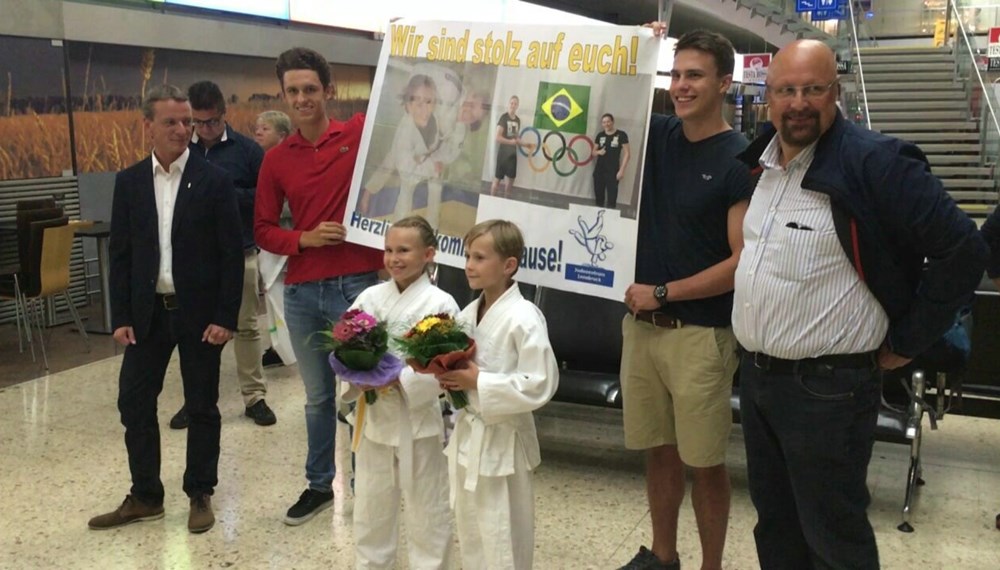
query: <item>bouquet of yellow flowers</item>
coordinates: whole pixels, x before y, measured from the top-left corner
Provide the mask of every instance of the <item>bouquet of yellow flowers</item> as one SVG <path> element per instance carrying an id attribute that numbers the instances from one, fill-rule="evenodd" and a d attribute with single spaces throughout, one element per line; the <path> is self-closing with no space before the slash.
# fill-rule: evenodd
<path id="1" fill-rule="evenodd" d="M 466 334 L 452 316 L 444 313 L 424 317 L 400 338 L 395 339 L 407 357 L 406 361 L 417 373 L 439 374 L 456 368 L 461 362 L 473 359 L 475 352 L 475 341 Z M 467 395 L 462 391 L 451 391 L 450 395 L 452 402 L 456 409 L 464 408 L 468 403 Z"/>
<path id="2" fill-rule="evenodd" d="M 375 317 L 355 308 L 344 313 L 339 321 L 331 326 L 329 330 L 324 330 L 317 333 L 327 338 L 324 346 L 330 350 L 329 362 L 336 375 L 348 383 L 363 388 L 380 388 L 390 384 L 397 379 L 403 366 L 402 362 L 388 351 L 388 335 L 385 323 L 378 322 Z M 375 390 L 365 390 L 365 399 L 368 404 L 374 404 L 378 396 Z"/>

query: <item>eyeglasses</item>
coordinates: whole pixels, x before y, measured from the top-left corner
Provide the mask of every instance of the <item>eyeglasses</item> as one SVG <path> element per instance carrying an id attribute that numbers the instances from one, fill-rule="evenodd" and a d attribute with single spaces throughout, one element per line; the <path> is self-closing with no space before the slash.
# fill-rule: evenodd
<path id="1" fill-rule="evenodd" d="M 203 127 L 216 128 L 222 124 L 222 118 L 211 118 L 213 119 L 204 120 L 192 119 L 191 123 L 195 128 L 199 127 Z"/>
<path id="2" fill-rule="evenodd" d="M 777 99 L 782 100 L 795 98 L 800 91 L 804 99 L 817 99 L 827 94 L 839 80 L 835 80 L 827 84 L 816 84 L 799 87 L 793 86 L 788 86 L 777 88 L 768 85 L 767 90 Z"/>

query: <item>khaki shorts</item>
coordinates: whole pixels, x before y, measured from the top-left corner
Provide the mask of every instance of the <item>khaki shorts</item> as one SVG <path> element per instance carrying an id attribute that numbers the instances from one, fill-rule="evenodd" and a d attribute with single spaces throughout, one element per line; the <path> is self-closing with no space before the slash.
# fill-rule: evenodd
<path id="1" fill-rule="evenodd" d="M 737 343 L 731 329 L 687 326 L 677 329 L 659 328 L 628 315 L 623 319 L 623 351 L 621 369 L 623 397 L 625 442 L 628 449 L 646 449 L 667 445 L 676 445 L 682 461 L 691 467 L 710 467 L 724 463 L 732 421 L 730 402 L 733 376 L 738 366 Z"/>

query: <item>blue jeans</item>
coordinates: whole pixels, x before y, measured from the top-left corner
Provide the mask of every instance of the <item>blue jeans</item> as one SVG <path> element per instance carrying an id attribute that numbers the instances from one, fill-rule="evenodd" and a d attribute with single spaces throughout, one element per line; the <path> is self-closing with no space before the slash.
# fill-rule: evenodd
<path id="1" fill-rule="evenodd" d="M 335 474 L 334 455 L 336 428 L 336 381 L 328 361 L 329 352 L 320 347 L 320 337 L 313 333 L 329 328 L 331 323 L 336 322 L 363 290 L 377 283 L 377 275 L 373 273 L 362 273 L 316 281 L 287 285 L 284 290 L 285 317 L 293 350 L 297 359 L 306 394 L 305 414 L 308 444 L 308 451 L 305 468 L 310 489 L 330 493 Z"/>
<path id="2" fill-rule="evenodd" d="M 757 368 L 751 358 L 743 356 L 740 375 L 741 417 L 747 454 L 749 491 L 759 518 L 754 530 L 759 562 L 763 570 L 878 569 L 879 561 L 875 537 L 866 512 L 871 499 L 866 484 L 867 469 L 871 457 L 881 393 L 881 373 L 872 369 L 834 369 L 823 375 L 779 374 Z"/>

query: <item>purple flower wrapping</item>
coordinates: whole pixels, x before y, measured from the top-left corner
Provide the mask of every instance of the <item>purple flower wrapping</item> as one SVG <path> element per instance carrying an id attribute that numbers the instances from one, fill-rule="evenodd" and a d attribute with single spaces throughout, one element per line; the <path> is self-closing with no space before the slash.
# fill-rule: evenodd
<path id="1" fill-rule="evenodd" d="M 351 384 L 361 387 L 369 387 L 378 388 L 389 384 L 397 378 L 404 365 L 400 359 L 390 353 L 386 352 L 382 357 L 375 368 L 368 370 L 356 370 L 349 368 L 336 358 L 332 352 L 329 356 L 329 363 L 335 374 L 343 380 Z"/>

